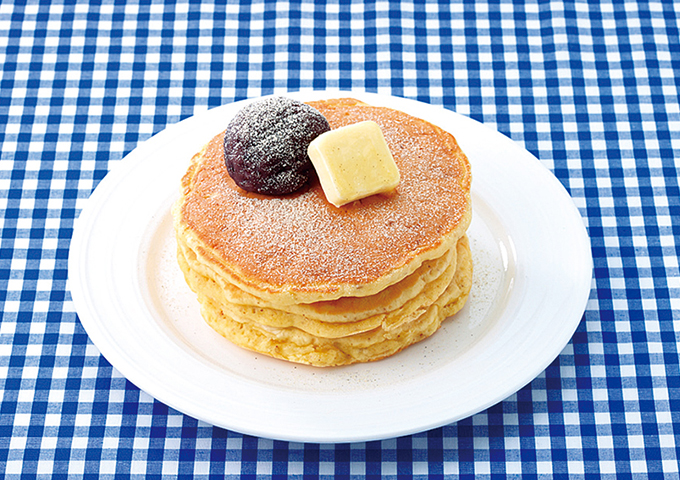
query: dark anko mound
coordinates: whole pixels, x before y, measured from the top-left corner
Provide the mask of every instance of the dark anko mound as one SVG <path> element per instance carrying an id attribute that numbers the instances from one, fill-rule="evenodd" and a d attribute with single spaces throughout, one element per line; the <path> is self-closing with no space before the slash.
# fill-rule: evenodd
<path id="1" fill-rule="evenodd" d="M 283 97 L 272 97 L 249 104 L 236 114 L 228 126 L 224 138 L 225 161 L 228 172 L 238 186 L 247 191 L 270 195 L 280 195 L 294 192 L 303 186 L 315 172 L 307 153 L 308 145 L 320 134 L 330 130 L 329 123 L 323 115 L 311 106 L 295 100 Z"/>

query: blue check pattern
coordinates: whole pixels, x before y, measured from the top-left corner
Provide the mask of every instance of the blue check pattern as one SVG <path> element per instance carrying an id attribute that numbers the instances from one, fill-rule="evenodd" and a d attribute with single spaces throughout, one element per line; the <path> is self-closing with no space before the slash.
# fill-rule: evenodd
<path id="1" fill-rule="evenodd" d="M 0 364 L 0 474 L 8 478 L 228 477 L 235 478 L 624 478 L 680 478 L 680 378 L 678 348 L 680 337 L 680 190 L 678 184 L 680 149 L 680 3 L 662 0 L 474 1 L 261 1 L 214 5 L 184 1 L 73 2 L 29 0 L 23 4 L 0 0 Z M 592 240 L 594 279 L 590 300 L 579 328 L 566 349 L 539 377 L 505 401 L 457 423 L 407 437 L 357 444 L 297 444 L 252 437 L 208 425 L 165 406 L 132 385 L 102 357 L 79 323 L 67 286 L 67 260 L 74 221 L 94 188 L 118 160 L 156 132 L 198 112 L 239 99 L 301 88 L 361 89 L 411 98 L 449 108 L 498 129 L 535 154 L 567 188 L 582 214 Z"/>

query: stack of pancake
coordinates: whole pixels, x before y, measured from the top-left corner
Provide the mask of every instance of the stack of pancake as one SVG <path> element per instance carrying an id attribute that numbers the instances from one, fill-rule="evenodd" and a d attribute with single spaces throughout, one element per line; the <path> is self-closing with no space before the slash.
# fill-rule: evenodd
<path id="1" fill-rule="evenodd" d="M 224 167 L 223 134 L 218 135 L 194 156 L 182 183 L 181 197 L 173 209 L 178 247 L 178 261 L 188 284 L 197 295 L 203 316 L 210 326 L 236 345 L 280 359 L 317 366 L 333 366 L 383 359 L 433 334 L 445 319 L 463 307 L 471 287 L 472 265 L 466 230 L 471 219 L 469 162 L 450 134 L 427 122 L 391 108 L 369 106 L 352 98 L 309 102 L 327 118 L 332 129 L 370 119 L 379 124 L 402 177 L 396 191 L 375 195 L 339 208 L 329 204 L 317 180 L 293 194 L 272 197 L 247 192 L 236 186 Z"/>

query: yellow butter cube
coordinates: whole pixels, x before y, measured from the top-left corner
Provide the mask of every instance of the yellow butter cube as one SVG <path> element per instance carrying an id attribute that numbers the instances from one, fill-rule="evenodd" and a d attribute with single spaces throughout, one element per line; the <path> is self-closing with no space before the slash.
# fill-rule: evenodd
<path id="1" fill-rule="evenodd" d="M 378 124 L 372 121 L 364 121 L 323 133 L 309 144 L 308 154 L 317 173 L 321 184 L 328 201 L 338 207 L 375 194 L 387 192 L 396 188 L 400 180 L 400 173 Z"/>

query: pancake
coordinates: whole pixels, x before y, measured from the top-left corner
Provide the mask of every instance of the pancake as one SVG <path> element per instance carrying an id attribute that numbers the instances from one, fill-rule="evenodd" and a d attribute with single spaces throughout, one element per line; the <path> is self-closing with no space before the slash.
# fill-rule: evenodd
<path id="1" fill-rule="evenodd" d="M 338 338 L 327 338 L 314 335 L 294 327 L 278 328 L 232 317 L 225 313 L 215 301 L 200 294 L 202 313 L 208 324 L 216 331 L 238 346 L 276 358 L 321 367 L 346 365 L 362 362 L 377 361 L 395 354 L 407 347 L 432 335 L 440 328 L 443 320 L 459 311 L 463 306 L 470 292 L 472 272 L 472 260 L 467 237 L 463 237 L 458 244 L 458 253 L 461 258 L 454 279 L 440 296 L 436 298 L 432 304 L 418 310 L 411 317 L 403 317 L 401 323 L 392 325 L 380 325 L 375 328 Z"/>
<path id="2" fill-rule="evenodd" d="M 323 367 L 379 360 L 435 333 L 444 319 L 456 313 L 465 303 L 471 287 L 472 263 L 466 232 L 471 216 L 470 193 L 470 165 L 452 135 L 430 123 L 394 109 L 366 105 L 354 99 L 338 99 L 309 103 L 324 115 L 333 129 L 370 119 L 378 123 L 401 174 L 401 182 L 395 191 L 366 198 L 338 208 L 328 202 L 317 180 L 297 192 L 281 196 L 267 196 L 246 192 L 235 184 L 225 169 L 222 132 L 195 155 L 182 181 L 180 198 L 173 208 L 180 269 L 198 299 L 204 319 L 216 331 L 239 346 L 277 358 Z"/>
<path id="3" fill-rule="evenodd" d="M 360 319 L 393 311 L 420 293 L 425 285 L 439 277 L 456 263 L 456 249 L 452 248 L 441 257 L 424 262 L 415 272 L 398 282 L 373 295 L 360 297 L 344 297 L 334 300 L 311 303 L 276 305 L 277 311 L 284 312 L 327 323 L 345 323 L 354 322 Z M 261 312 L 268 310 L 272 303 L 239 289 L 236 285 L 230 284 L 221 277 L 208 265 L 202 264 L 192 250 L 182 243 L 182 239 L 178 237 L 178 257 L 180 262 L 190 268 L 194 274 L 210 279 L 214 283 L 209 287 L 219 289 L 219 293 L 226 303 L 231 304 L 235 307 L 257 309 Z"/>
<path id="4" fill-rule="evenodd" d="M 375 295 L 366 297 L 347 297 L 333 301 L 324 302 L 328 310 L 332 310 L 333 304 L 340 303 L 345 315 L 320 315 L 316 317 L 287 311 L 263 304 L 257 305 L 244 305 L 231 302 L 220 285 L 219 280 L 199 273 L 206 271 L 196 264 L 196 258 L 179 251 L 178 260 L 187 274 L 186 279 L 191 288 L 209 298 L 227 316 L 239 322 L 251 322 L 275 328 L 294 327 L 314 335 L 327 338 L 338 338 L 371 330 L 380 326 L 386 329 L 393 328 L 418 311 L 434 302 L 450 285 L 456 272 L 456 261 L 451 262 L 442 273 L 428 281 L 415 283 L 410 281 L 414 274 L 402 281 Z M 447 259 L 453 256 L 447 253 Z M 395 302 L 392 296 L 399 300 Z M 430 275 L 423 275 L 426 279 Z"/>
<path id="5" fill-rule="evenodd" d="M 401 182 L 394 193 L 373 196 L 338 208 L 328 202 L 318 182 L 311 183 L 307 188 L 286 196 L 272 197 L 245 192 L 234 183 L 226 170 L 221 134 L 212 139 L 204 149 L 195 156 L 187 173 L 182 180 L 182 198 L 176 209 L 176 227 L 188 246 L 230 282 L 247 292 L 278 304 L 309 303 L 343 297 L 372 295 L 412 273 L 426 260 L 442 257 L 464 233 L 470 221 L 470 165 L 451 134 L 425 121 L 390 108 L 366 106 L 350 99 L 310 103 L 326 117 L 333 128 L 365 120 L 372 120 L 379 124 L 401 174 Z"/>

